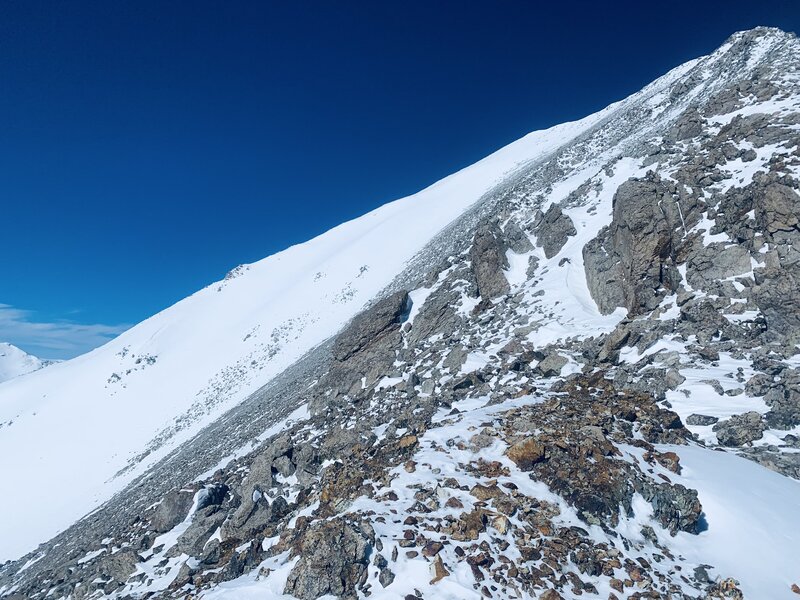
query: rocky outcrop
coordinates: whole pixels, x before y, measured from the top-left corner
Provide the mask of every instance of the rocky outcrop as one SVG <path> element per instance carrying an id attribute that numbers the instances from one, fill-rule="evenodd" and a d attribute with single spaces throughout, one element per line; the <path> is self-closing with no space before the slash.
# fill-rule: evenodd
<path id="1" fill-rule="evenodd" d="M 332 352 L 334 359 L 340 362 L 344 362 L 368 346 L 377 344 L 385 336 L 397 330 L 411 308 L 408 293 L 404 291 L 398 291 L 381 300 L 369 309 L 358 315 L 336 339 Z"/>
<path id="2" fill-rule="evenodd" d="M 569 237 L 576 235 L 577 232 L 571 219 L 563 213 L 558 205 L 554 204 L 544 213 L 537 215 L 533 228 L 538 245 L 541 246 L 547 259 L 551 258 L 557 254 L 563 247 L 566 243 Z"/>
<path id="3" fill-rule="evenodd" d="M 469 255 L 479 294 L 483 298 L 489 300 L 499 297 L 508 293 L 510 289 L 509 284 L 502 271 L 508 268 L 508 261 L 506 257 L 507 248 L 503 238 L 502 232 L 497 224 L 493 222 L 480 226 L 475 234 Z"/>
<path id="4" fill-rule="evenodd" d="M 181 490 L 168 493 L 156 508 L 151 520 L 151 525 L 154 531 L 158 533 L 162 533 L 170 530 L 185 519 L 193 503 L 193 492 L 185 490 Z"/>
<path id="5" fill-rule="evenodd" d="M 707 246 L 703 246 L 691 254 L 687 262 L 687 282 L 692 288 L 706 291 L 710 293 L 719 292 L 723 295 L 732 295 L 736 293 L 734 289 L 724 290 L 724 280 L 752 271 L 750 252 L 745 247 L 738 245 L 727 245 L 723 243 L 715 243 Z"/>
<path id="6" fill-rule="evenodd" d="M 613 116 L 551 157 L 521 168 L 426 250 L 435 260 L 414 263 L 384 294 L 306 361 L 320 361 L 307 378 L 293 376 L 284 384 L 298 401 L 311 408 L 296 419 L 269 422 L 234 444 L 235 458 L 209 475 L 222 454 L 195 442 L 188 465 L 204 460 L 201 477 L 179 474 L 166 498 L 161 491 L 118 519 L 106 508 L 89 518 L 81 536 L 65 536 L 19 576 L 20 564 L 0 567 L 0 576 L 26 599 L 120 595 L 189 598 L 241 577 L 297 598 L 389 596 L 416 599 L 452 595 L 507 599 L 514 597 L 639 597 L 695 599 L 740 593 L 730 574 L 703 563 L 703 544 L 685 553 L 695 534 L 720 523 L 704 510 L 681 462 L 686 443 L 736 453 L 788 477 L 800 477 L 800 440 L 788 430 L 800 424 L 800 381 L 791 337 L 795 324 L 793 269 L 797 262 L 795 173 L 800 163 L 792 142 L 798 118 L 751 113 L 712 127 L 710 116 L 770 93 L 763 74 L 740 86 L 718 85 L 711 99 L 705 87 L 713 79 L 734 77 L 726 70 L 710 76 L 686 75 L 617 118 Z M 606 315 L 623 306 L 630 316 L 602 320 L 574 299 L 575 230 L 609 223 L 582 252 L 591 295 Z M 271 409 L 288 398 L 271 390 L 253 403 L 257 414 Z M 657 129 L 645 127 L 652 102 L 669 97 Z M 529 231 L 550 261 L 523 262 L 532 249 Z M 770 408 L 728 418 L 733 396 L 737 405 Z M 240 414 L 232 410 L 228 432 L 247 429 Z M 608 156 L 627 153 L 591 170 L 599 149 Z M 619 170 L 655 173 L 620 182 Z M 765 163 L 765 144 L 787 143 Z M 413 309 L 406 290 L 426 299 Z M 749 183 L 737 179 L 742 171 L 759 173 Z M 140 483 L 140 491 L 159 483 L 154 477 Z M 576 168 L 592 174 L 575 184 Z M 512 257 L 513 288 L 505 277 Z M 779 430 L 760 442 L 766 427 Z M 613 199 L 612 214 L 599 214 Z"/>
<path id="7" fill-rule="evenodd" d="M 684 233 L 680 202 L 675 187 L 652 176 L 643 180 L 631 179 L 622 184 L 614 195 L 613 215 L 611 225 L 601 230 L 597 237 L 586 245 L 583 252 L 587 281 L 591 295 L 603 313 L 608 314 L 621 305 L 633 315 L 655 308 L 667 292 L 676 290 L 680 282 L 680 276 L 676 268 L 676 249 Z"/>

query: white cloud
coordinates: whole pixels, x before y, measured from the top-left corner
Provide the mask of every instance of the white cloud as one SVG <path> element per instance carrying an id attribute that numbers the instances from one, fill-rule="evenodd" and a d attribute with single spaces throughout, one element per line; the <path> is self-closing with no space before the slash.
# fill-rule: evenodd
<path id="1" fill-rule="evenodd" d="M 109 341 L 130 327 L 130 325 L 84 324 L 66 320 L 59 320 L 48 322 L 36 320 L 33 312 L 0 303 L 0 342 L 9 342 L 39 357 L 53 359 L 66 359 L 82 354 Z"/>

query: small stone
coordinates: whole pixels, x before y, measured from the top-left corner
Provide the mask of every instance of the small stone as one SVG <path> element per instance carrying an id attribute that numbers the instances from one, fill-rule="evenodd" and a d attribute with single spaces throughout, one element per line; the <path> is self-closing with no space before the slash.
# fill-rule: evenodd
<path id="1" fill-rule="evenodd" d="M 395 578 L 394 573 L 387 567 L 383 567 L 380 571 L 378 579 L 381 586 L 385 588 L 393 582 Z"/>
<path id="2" fill-rule="evenodd" d="M 498 531 L 499 533 L 504 534 L 508 531 L 510 526 L 510 522 L 508 518 L 502 515 L 498 515 L 492 519 L 492 527 Z"/>
<path id="3" fill-rule="evenodd" d="M 666 452 L 656 455 L 656 460 L 660 465 L 674 473 L 679 474 L 681 473 L 680 458 L 675 452 Z"/>

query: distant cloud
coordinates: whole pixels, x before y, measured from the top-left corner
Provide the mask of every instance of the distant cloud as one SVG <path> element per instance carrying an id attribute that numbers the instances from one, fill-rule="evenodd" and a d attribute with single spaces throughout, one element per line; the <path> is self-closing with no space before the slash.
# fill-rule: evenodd
<path id="1" fill-rule="evenodd" d="M 49 359 L 67 359 L 80 355 L 109 341 L 130 327 L 130 325 L 82 324 L 67 320 L 59 320 L 48 322 L 36 320 L 33 312 L 0 303 L 0 342 L 9 342 L 36 356 Z"/>

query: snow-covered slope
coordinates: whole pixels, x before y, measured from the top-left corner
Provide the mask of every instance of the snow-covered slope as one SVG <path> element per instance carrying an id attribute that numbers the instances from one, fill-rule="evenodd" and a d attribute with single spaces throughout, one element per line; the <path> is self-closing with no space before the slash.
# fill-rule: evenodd
<path id="1" fill-rule="evenodd" d="M 0 560 L 16 557 L 44 541 L 99 504 L 183 440 L 255 390 L 336 331 L 378 293 L 428 241 L 518 166 L 540 158 L 590 128 L 615 108 L 611 107 L 590 117 L 531 134 L 418 193 L 386 205 L 315 238 L 253 264 L 237 267 L 224 278 L 138 325 L 99 349 L 21 380 L 0 385 L 0 456 L 13 452 L 17 459 L 6 467 L 6 475 L 15 480 L 17 493 L 0 497 L 0 514 L 17 514 L 13 519 L 0 519 Z M 131 466 L 128 461 L 147 452 L 146 460 Z M 55 495 L 41 492 L 43 485 L 60 491 Z M 114 475 L 129 466 L 123 477 Z"/>
<path id="2" fill-rule="evenodd" d="M 4 342 L 0 344 L 0 383 L 38 370 L 51 363 L 42 360 L 25 352 L 19 348 L 11 344 Z"/>
<path id="3" fill-rule="evenodd" d="M 0 430 L 0 452 L 20 458 L 5 468 L 16 492 L 0 499 L 5 554 L 20 554 L 142 473 L 132 486 L 21 561 L 0 566 L 0 593 L 28 598 L 229 597 L 320 597 L 555 598 L 599 597 L 729 598 L 793 598 L 800 561 L 795 550 L 800 504 L 800 354 L 800 134 L 800 42 L 778 30 L 759 29 L 734 35 L 717 52 L 677 68 L 632 97 L 584 120 L 533 134 L 434 186 L 253 265 L 243 267 L 87 356 L 0 387 L 0 408 L 14 414 Z M 288 410 L 261 420 L 277 404 Z M 275 387 L 248 394 L 271 379 Z"/>

